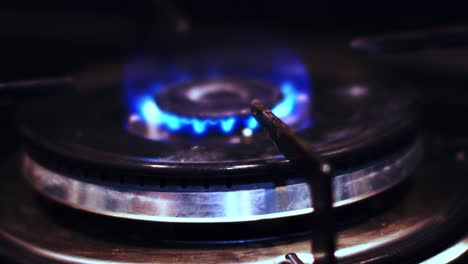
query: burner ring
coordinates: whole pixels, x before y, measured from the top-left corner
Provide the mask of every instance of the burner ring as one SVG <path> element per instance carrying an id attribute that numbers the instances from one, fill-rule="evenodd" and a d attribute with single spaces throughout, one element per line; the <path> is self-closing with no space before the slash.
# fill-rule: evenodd
<path id="1" fill-rule="evenodd" d="M 217 78 L 211 79 L 186 82 L 167 86 L 160 91 L 155 96 L 155 100 L 162 110 L 185 117 L 210 118 L 222 118 L 234 116 L 245 116 L 250 114 L 249 104 L 251 100 L 261 98 L 268 107 L 272 107 L 279 103 L 283 97 L 279 88 L 266 82 L 259 80 L 231 78 Z"/>
<path id="2" fill-rule="evenodd" d="M 134 187 L 128 186 L 115 187 L 84 181 L 56 172 L 44 167 L 32 159 L 28 154 L 24 154 L 23 159 L 24 175 L 36 190 L 43 195 L 62 204 L 79 209 L 98 214 L 124 218 L 159 222 L 196 223 L 212 223 L 245 222 L 294 216 L 306 214 L 313 211 L 313 204 L 310 200 L 310 192 L 308 184 L 304 182 L 295 183 L 278 186 L 274 185 L 267 187 L 261 186 L 251 189 L 223 191 L 216 190 L 191 191 L 186 188 L 179 190 L 159 190 L 154 186 L 147 190 L 138 185 Z M 420 140 L 416 140 L 408 149 L 379 161 L 365 168 L 358 168 L 333 176 L 334 200 L 334 208 L 354 203 L 383 192 L 405 180 L 418 163 L 422 155 L 422 144 Z"/>

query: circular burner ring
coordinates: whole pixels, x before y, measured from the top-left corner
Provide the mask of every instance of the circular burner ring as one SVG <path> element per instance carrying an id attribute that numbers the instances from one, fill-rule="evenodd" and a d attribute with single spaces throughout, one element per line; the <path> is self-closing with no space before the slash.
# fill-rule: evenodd
<path id="1" fill-rule="evenodd" d="M 55 172 L 42 166 L 25 153 L 23 161 L 24 174 L 36 189 L 46 197 L 68 206 L 99 214 L 125 218 L 160 222 L 189 223 L 205 223 L 244 222 L 301 215 L 311 212 L 313 207 L 310 200 L 310 192 L 308 184 L 304 182 L 279 186 L 275 185 L 269 188 L 262 187 L 242 190 L 220 191 L 214 191 L 206 190 L 202 192 L 159 190 L 145 190 L 137 185 L 133 187 L 125 186 L 110 186 L 91 183 Z M 333 176 L 335 207 L 351 204 L 382 192 L 403 181 L 417 164 L 421 156 L 421 143 L 418 139 L 411 147 L 402 153 L 395 154 L 364 168 L 349 171 Z"/>

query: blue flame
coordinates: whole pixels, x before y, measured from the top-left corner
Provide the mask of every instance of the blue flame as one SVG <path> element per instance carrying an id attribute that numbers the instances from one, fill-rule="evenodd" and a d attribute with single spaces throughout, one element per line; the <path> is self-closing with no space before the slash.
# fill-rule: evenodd
<path id="1" fill-rule="evenodd" d="M 226 133 L 230 133 L 233 129 L 235 125 L 236 121 L 237 120 L 233 117 L 226 119 L 221 121 L 221 127 L 222 131 Z"/>
<path id="2" fill-rule="evenodd" d="M 166 112 L 160 109 L 153 98 L 149 96 L 142 97 L 142 98 L 137 107 L 139 114 L 146 123 L 163 126 L 171 131 L 178 131 L 184 129 L 190 130 L 197 135 L 202 135 L 206 133 L 208 129 L 213 128 L 227 134 L 231 133 L 238 125 L 245 124 L 244 128 L 246 127 L 252 129 L 258 128 L 258 124 L 253 116 L 243 117 L 231 117 L 216 119 L 207 119 L 181 116 Z M 293 112 L 298 95 L 298 91 L 297 90 L 292 82 L 286 81 L 280 87 L 283 97 L 282 101 L 272 108 L 272 112 L 280 118 L 283 118 L 289 115 Z"/>
<path id="3" fill-rule="evenodd" d="M 169 131 L 185 131 L 195 135 L 203 135 L 211 131 L 228 134 L 245 129 L 253 130 L 258 129 L 259 125 L 253 116 L 232 116 L 220 118 L 202 118 L 187 116 L 182 116 L 166 111 L 159 107 L 154 96 L 161 91 L 166 85 L 194 80 L 229 77 L 262 80 L 280 88 L 282 99 L 278 104 L 272 107 L 272 112 L 288 124 L 300 122 L 307 123 L 310 119 L 307 115 L 307 111 L 311 90 L 306 68 L 293 52 L 284 48 L 266 49 L 261 44 L 259 49 L 254 49 L 249 45 L 247 50 L 239 50 L 233 49 L 220 53 L 204 53 L 197 57 L 189 58 L 185 61 L 165 61 L 146 56 L 136 58 L 127 64 L 125 74 L 125 97 L 128 109 L 130 115 L 135 115 L 142 121 L 148 124 L 163 128 Z"/>

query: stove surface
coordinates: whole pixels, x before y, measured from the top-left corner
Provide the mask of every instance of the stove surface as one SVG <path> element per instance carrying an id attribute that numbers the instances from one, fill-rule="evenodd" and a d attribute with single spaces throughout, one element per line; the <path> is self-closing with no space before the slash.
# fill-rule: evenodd
<path id="1" fill-rule="evenodd" d="M 309 23 L 290 15 L 287 24 L 259 14 L 248 18 L 248 25 L 228 24 L 230 19 L 241 17 L 238 9 L 226 10 L 218 26 L 206 26 L 206 12 L 216 7 L 176 2 L 195 12 L 188 12 L 196 21 L 192 24 L 169 2 L 144 3 L 149 14 L 137 10 L 136 5 L 99 9 L 88 15 L 97 31 L 104 30 L 109 36 L 91 44 L 87 34 L 82 35 L 76 50 L 64 45 L 52 52 L 39 43 L 47 59 L 27 65 L 20 56 L 14 60 L 19 66 L 4 70 L 0 75 L 27 79 L 28 66 L 58 64 L 34 72 L 41 77 L 57 75 L 62 77 L 0 84 L 0 122 L 5 125 L 0 131 L 0 173 L 3 183 L 0 187 L 0 255 L 6 263 L 299 263 L 412 263 L 465 263 L 467 247 L 468 196 L 465 189 L 468 170 L 466 124 L 460 121 L 468 114 L 465 68 L 455 66 L 466 57 L 466 52 L 449 50 L 450 58 L 426 51 L 407 54 L 369 54 L 352 51 L 348 43 L 362 25 L 348 22 L 365 18 L 342 14 L 346 23 L 327 28 L 313 26 L 328 17 L 310 9 Z M 282 121 L 275 130 L 262 123 L 248 106 L 253 99 L 261 100 L 275 117 Z M 292 10 L 288 4 L 280 8 L 273 2 L 268 9 L 272 14 Z M 44 30 L 43 39 L 56 40 L 60 37 Z M 164 28 L 154 21 L 154 11 L 159 12 Z M 331 174 L 325 174 L 319 164 L 328 164 Z M 62 13 L 63 7 L 40 12 Z M 257 31 L 249 22 L 263 22 Z M 65 50 L 67 63 L 58 63 Z M 76 71 L 83 62 L 92 66 Z M 121 21 L 114 28 L 107 21 Z M 75 25 L 80 29 L 88 24 L 81 22 Z M 283 142 L 293 144 L 286 151 Z M 363 38 L 359 44 L 375 40 Z M 252 10 L 260 6 L 252 2 Z"/>

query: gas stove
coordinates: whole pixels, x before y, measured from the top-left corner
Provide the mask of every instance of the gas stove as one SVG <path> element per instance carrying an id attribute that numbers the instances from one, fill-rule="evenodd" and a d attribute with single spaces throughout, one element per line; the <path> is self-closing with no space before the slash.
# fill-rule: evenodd
<path id="1" fill-rule="evenodd" d="M 465 189 L 468 167 L 463 136 L 453 134 L 458 128 L 441 129 L 428 124 L 431 104 L 421 96 L 421 86 L 428 85 L 399 65 L 371 56 L 354 52 L 348 47 L 349 39 L 327 34 L 313 39 L 300 39 L 241 34 L 204 32 L 172 42 L 138 47 L 121 63 L 94 68 L 66 77 L 0 84 L 0 96 L 6 98 L 7 128 L 1 140 L 5 144 L 0 164 L 3 180 L 0 205 L 0 255 L 9 263 L 386 263 L 436 263 L 465 260 L 468 243 L 466 226 L 468 203 Z M 431 83 L 444 79 L 423 73 Z"/>

